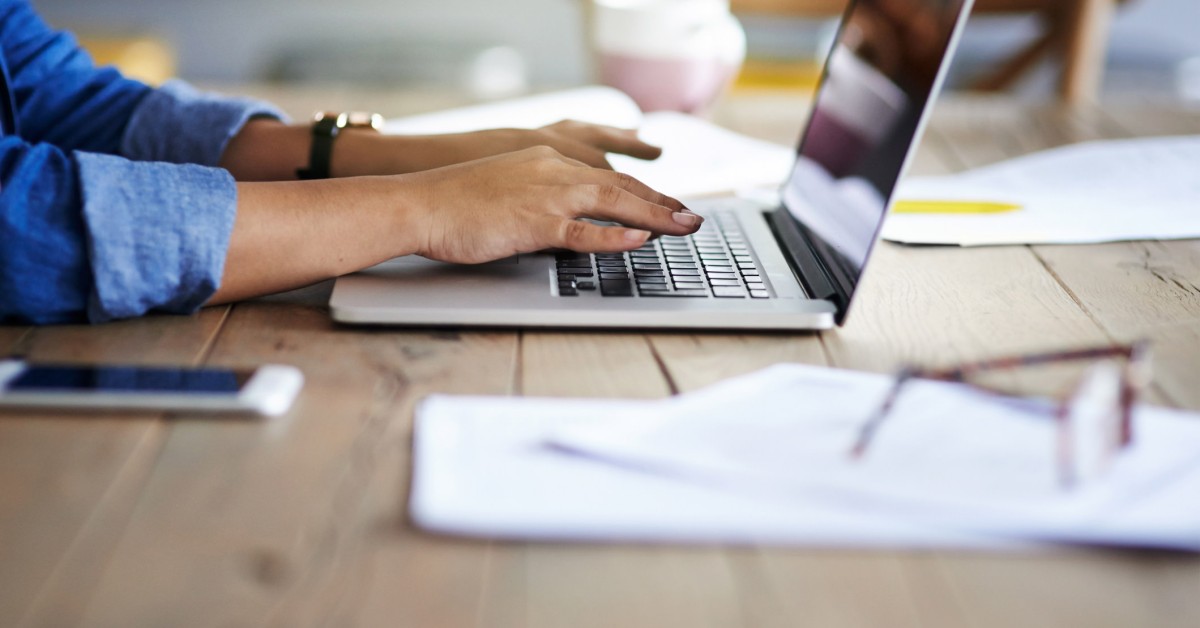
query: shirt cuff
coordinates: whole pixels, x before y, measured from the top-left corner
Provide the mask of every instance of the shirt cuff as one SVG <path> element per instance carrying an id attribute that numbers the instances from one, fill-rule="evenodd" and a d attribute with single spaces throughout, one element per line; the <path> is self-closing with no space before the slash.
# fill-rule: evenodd
<path id="1" fill-rule="evenodd" d="M 218 290 L 236 214 L 237 192 L 233 178 L 226 170 L 202 166 L 132 161 L 109 155 L 75 152 L 83 199 L 83 214 L 88 241 L 88 253 L 93 276 L 93 290 L 88 307 L 88 318 L 93 322 L 139 316 L 153 310 L 177 313 L 194 313 Z"/>
<path id="2" fill-rule="evenodd" d="M 217 165 L 230 139 L 239 132 L 248 120 L 259 117 L 268 117 L 286 120 L 286 115 L 276 107 L 268 103 L 247 98 L 225 96 L 202 92 L 182 81 L 172 80 L 148 94 L 134 111 L 127 125 L 121 142 L 120 155 L 138 161 L 157 161 L 181 164 L 190 163 L 211 166 Z"/>

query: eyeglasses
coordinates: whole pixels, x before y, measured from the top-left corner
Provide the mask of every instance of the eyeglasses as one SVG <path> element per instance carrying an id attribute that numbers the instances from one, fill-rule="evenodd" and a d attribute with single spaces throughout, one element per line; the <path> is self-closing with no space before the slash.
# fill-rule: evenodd
<path id="1" fill-rule="evenodd" d="M 967 381 L 985 372 L 1076 361 L 1095 361 L 1077 385 L 1057 403 L 1053 415 L 1057 428 L 1057 471 L 1061 485 L 1066 489 L 1101 473 L 1115 455 L 1133 443 L 1132 410 L 1136 399 L 1150 382 L 1149 341 L 1142 340 L 1127 345 L 1008 357 L 971 363 L 948 369 L 924 369 L 909 367 L 902 369 L 880 407 L 861 428 L 849 455 L 856 460 L 864 457 L 884 422 L 891 413 L 906 385 L 914 379 L 923 379 L 967 384 L 975 389 L 998 395 L 1008 394 L 997 388 Z M 1122 367 L 1115 364 L 1113 360 L 1124 360 Z"/>

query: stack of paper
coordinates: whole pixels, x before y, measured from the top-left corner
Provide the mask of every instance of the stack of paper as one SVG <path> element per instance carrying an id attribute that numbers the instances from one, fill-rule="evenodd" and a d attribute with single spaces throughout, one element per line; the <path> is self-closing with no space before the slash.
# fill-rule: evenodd
<path id="1" fill-rule="evenodd" d="M 1088 142 L 1042 152 L 959 174 L 939 177 L 921 177 L 905 180 L 897 194 L 900 201 L 965 201 L 961 208 L 996 203 L 1012 207 L 1006 211 L 961 211 L 918 213 L 892 213 L 884 224 L 883 238 L 912 244 L 991 245 L 1014 244 L 1092 243 L 1144 239 L 1200 238 L 1200 178 L 1195 174 L 1200 166 L 1200 136 Z"/>
<path id="2" fill-rule="evenodd" d="M 656 403 L 433 397 L 419 407 L 415 446 L 416 460 L 411 512 L 419 525 L 442 532 L 533 539 L 765 542 L 814 545 L 1004 547 L 1060 542 L 1168 547 L 1200 551 L 1200 514 L 1191 497 L 1200 492 L 1200 417 L 1151 407 L 1138 409 L 1136 441 L 1101 479 L 1067 490 L 1056 473 L 1054 422 L 1028 405 L 1013 405 L 949 384 L 917 383 L 907 392 L 865 458 L 856 462 L 847 455 L 858 431 L 890 384 L 885 377 L 789 364 L 677 398 Z"/>
<path id="3" fill-rule="evenodd" d="M 638 128 L 641 139 L 664 148 L 663 156 L 653 161 L 645 161 L 619 155 L 610 155 L 610 161 L 616 170 L 630 174 L 663 193 L 682 198 L 732 192 L 742 188 L 761 186 L 777 187 L 787 176 L 794 160 L 792 149 L 734 133 L 695 116 L 671 112 L 657 112 L 644 115 L 627 95 L 613 88 L 594 86 L 489 104 L 389 120 L 384 132 L 400 134 L 431 134 L 461 132 L 492 128 L 536 128 L 566 119 L 570 119 L 624 128 Z"/>

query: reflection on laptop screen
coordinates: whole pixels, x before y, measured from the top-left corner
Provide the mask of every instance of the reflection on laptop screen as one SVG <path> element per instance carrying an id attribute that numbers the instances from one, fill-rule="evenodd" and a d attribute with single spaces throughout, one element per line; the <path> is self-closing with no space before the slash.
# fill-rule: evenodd
<path id="1" fill-rule="evenodd" d="M 830 272 L 852 292 L 882 222 L 887 203 L 900 176 L 907 154 L 917 135 L 925 107 L 932 96 L 942 63 L 947 54 L 966 0 L 859 0 L 850 7 L 825 70 L 826 74 L 798 152 L 797 164 L 783 190 L 784 205 L 801 225 Z"/>

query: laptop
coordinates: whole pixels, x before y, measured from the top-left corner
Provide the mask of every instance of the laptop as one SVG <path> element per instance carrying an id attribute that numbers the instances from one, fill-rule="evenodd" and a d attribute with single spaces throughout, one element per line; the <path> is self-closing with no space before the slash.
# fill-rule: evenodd
<path id="1" fill-rule="evenodd" d="M 693 236 L 657 238 L 633 252 L 608 254 L 549 252 L 527 254 L 476 266 L 446 264 L 414 256 L 401 257 L 337 280 L 331 299 L 332 318 L 346 324 L 460 327 L 742 329 L 775 330 L 825 329 L 843 324 L 876 242 L 897 185 L 917 145 L 974 0 L 857 0 L 850 2 L 827 61 L 791 173 L 780 192 L 781 202 L 773 207 L 734 197 L 685 201 L 689 208 L 707 219 Z"/>

